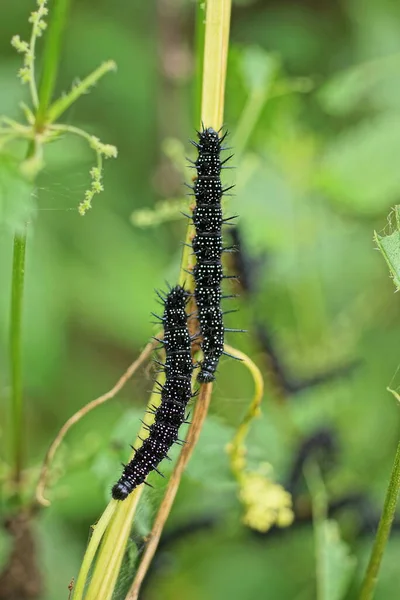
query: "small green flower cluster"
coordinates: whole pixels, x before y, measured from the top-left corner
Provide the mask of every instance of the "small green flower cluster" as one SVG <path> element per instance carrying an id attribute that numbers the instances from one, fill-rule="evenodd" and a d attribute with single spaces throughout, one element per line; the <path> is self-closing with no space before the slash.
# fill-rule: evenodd
<path id="1" fill-rule="evenodd" d="M 37 115 L 39 100 L 35 76 L 35 46 L 37 38 L 41 37 L 47 26 L 45 18 L 48 14 L 47 0 L 37 0 L 37 10 L 31 13 L 29 20 L 32 26 L 31 34 L 29 43 L 22 40 L 19 35 L 14 35 L 11 41 L 12 46 L 23 56 L 23 65 L 18 72 L 18 76 L 23 83 L 28 83 L 33 107 L 21 105 L 27 124 L 17 122 L 5 117 L 0 117 L 0 148 L 16 140 L 26 140 L 33 144 L 33 153 L 31 157 L 21 163 L 21 173 L 25 178 L 34 179 L 44 165 L 43 156 L 43 148 L 47 143 L 51 142 L 65 134 L 73 134 L 84 138 L 97 155 L 97 165 L 90 170 L 91 186 L 86 192 L 84 199 L 78 207 L 78 212 L 83 216 L 91 206 L 93 196 L 104 190 L 102 182 L 103 158 L 117 158 L 117 148 L 112 145 L 102 143 L 98 138 L 77 127 L 56 123 L 57 119 L 80 97 L 98 82 L 107 72 L 115 70 L 117 65 L 112 61 L 107 61 L 81 81 L 74 84 L 71 91 L 57 99 L 48 107 L 44 118 L 39 122 Z"/>
<path id="2" fill-rule="evenodd" d="M 37 0 L 38 10 L 31 13 L 29 21 L 32 25 L 32 30 L 30 43 L 21 40 L 19 35 L 12 36 L 11 45 L 20 53 L 24 55 L 24 63 L 22 68 L 18 72 L 19 77 L 23 83 L 29 83 L 33 81 L 34 77 L 35 43 L 37 38 L 41 37 L 47 26 L 44 17 L 48 15 L 47 0 Z"/>

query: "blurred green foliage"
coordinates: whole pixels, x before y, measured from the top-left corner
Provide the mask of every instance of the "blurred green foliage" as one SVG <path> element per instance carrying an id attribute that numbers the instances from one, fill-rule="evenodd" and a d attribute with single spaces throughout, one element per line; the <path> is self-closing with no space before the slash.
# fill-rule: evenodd
<path id="1" fill-rule="evenodd" d="M 399 433 L 398 408 L 385 386 L 396 388 L 400 318 L 398 301 L 383 258 L 374 250 L 373 231 L 383 232 L 390 208 L 400 196 L 400 6 L 388 1 L 270 2 L 252 0 L 234 3 L 226 99 L 226 125 L 240 152 L 225 180 L 237 183 L 237 194 L 226 202 L 227 212 L 240 215 L 239 227 L 250 256 L 266 257 L 257 273 L 257 293 L 237 301 L 241 312 L 228 323 L 251 330 L 249 335 L 229 339 L 258 362 L 267 379 L 262 418 L 253 425 L 249 441 L 249 463 L 271 462 L 278 480 L 285 483 L 301 439 L 322 426 L 331 428 L 338 440 L 339 456 L 323 480 L 329 500 L 357 491 L 369 498 L 379 515 Z M 94 199 L 93 209 L 82 219 L 76 209 L 88 184 L 92 155 L 78 139 L 64 139 L 46 148 L 46 166 L 31 197 L 9 156 L 0 154 L 0 416 L 2 444 L 7 449 L 8 364 L 7 350 L 12 238 L 11 230 L 31 210 L 24 317 L 24 372 L 26 407 L 26 454 L 33 480 L 49 443 L 67 417 L 91 399 L 109 389 L 155 331 L 149 312 L 157 309 L 154 288 L 176 280 L 186 223 L 180 216 L 152 228 L 134 227 L 130 215 L 166 199 L 183 200 L 185 174 L 163 151 L 165 139 L 174 138 L 191 154 L 187 138 L 193 135 L 193 2 L 114 2 L 84 0 L 72 3 L 57 92 L 67 89 L 72 78 L 85 76 L 103 60 L 115 59 L 119 72 L 106 78 L 68 113 L 68 121 L 119 147 L 119 160 L 105 164 L 105 192 Z M 252 396 L 252 381 L 243 366 L 227 359 L 222 361 L 209 419 L 183 481 L 166 531 L 166 541 L 150 573 L 142 598 L 234 599 L 307 600 L 317 596 L 313 523 L 262 536 L 244 528 L 225 449 Z M 89 415 L 71 431 L 55 462 L 51 507 L 43 512 L 37 525 L 40 557 L 46 585 L 44 600 L 67 597 L 67 584 L 77 572 L 91 523 L 97 519 L 136 434 L 152 378 L 144 368 L 117 398 Z M 20 60 L 8 43 L 16 32 L 25 37 L 31 0 L 5 1 L 0 22 L 0 113 L 16 118 L 27 91 L 15 79 Z M 282 405 L 277 399 L 254 322 L 268 329 L 287 372 L 301 379 L 354 360 L 360 363 L 350 376 L 289 395 Z M 360 536 L 357 509 L 339 512 L 340 546 L 331 543 L 338 531 L 335 521 L 322 523 L 328 561 L 349 553 L 358 560 L 351 586 L 332 599 L 351 598 L 364 571 L 375 528 L 370 524 Z M 148 531 L 165 482 L 154 476 L 155 491 L 145 493 L 117 596 L 129 582 L 136 545 Z M 384 562 L 375 599 L 397 598 L 399 537 L 394 532 Z M 6 562 L 7 540 L 1 536 L 0 564 Z M 190 529 L 191 524 L 208 517 L 213 525 Z M 172 535 L 186 525 L 186 534 Z"/>

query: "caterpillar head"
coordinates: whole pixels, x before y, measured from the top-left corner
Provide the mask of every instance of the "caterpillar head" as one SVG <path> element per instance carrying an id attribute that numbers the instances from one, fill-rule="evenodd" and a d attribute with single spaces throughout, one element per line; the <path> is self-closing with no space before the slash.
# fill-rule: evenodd
<path id="1" fill-rule="evenodd" d="M 112 495 L 113 499 L 118 500 L 122 500 L 126 499 L 130 492 L 131 491 L 126 484 L 121 482 L 117 482 L 112 488 Z"/>
<path id="2" fill-rule="evenodd" d="M 179 308 L 183 308 L 187 301 L 188 297 L 188 292 L 180 286 L 174 286 L 168 294 L 165 302 L 166 310 L 170 309 Z"/>
<path id="3" fill-rule="evenodd" d="M 200 151 L 214 153 L 219 153 L 220 151 L 221 141 L 218 132 L 211 127 L 205 128 L 202 131 L 198 132 L 199 142 L 199 147 Z"/>
<path id="4" fill-rule="evenodd" d="M 200 372 L 197 377 L 197 381 L 200 383 L 209 383 L 215 380 L 215 376 L 214 373 L 206 369 L 202 368 Z"/>

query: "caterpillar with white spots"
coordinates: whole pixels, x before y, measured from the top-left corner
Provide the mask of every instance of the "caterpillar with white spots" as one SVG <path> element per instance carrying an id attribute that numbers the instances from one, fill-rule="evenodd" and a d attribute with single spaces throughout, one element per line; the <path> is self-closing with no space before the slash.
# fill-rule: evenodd
<path id="1" fill-rule="evenodd" d="M 193 395 L 191 385 L 193 366 L 191 355 L 191 345 L 192 341 L 187 324 L 188 317 L 185 310 L 189 295 L 181 286 L 175 286 L 165 297 L 161 296 L 164 304 L 164 312 L 162 318 L 158 317 L 163 324 L 164 332 L 163 340 L 159 340 L 164 347 L 166 356 L 165 363 L 159 363 L 165 372 L 165 383 L 160 386 L 161 401 L 159 407 L 153 407 L 154 421 L 152 425 L 148 426 L 149 435 L 143 442 L 141 447 L 136 450 L 133 459 L 124 467 L 122 475 L 112 489 L 112 497 L 117 500 L 124 500 L 134 489 L 145 481 L 151 471 L 158 472 L 158 465 L 164 458 L 168 458 L 168 451 L 174 443 L 179 442 L 178 435 L 179 428 L 186 420 L 185 414 L 187 405 Z"/>
<path id="2" fill-rule="evenodd" d="M 223 218 L 221 202 L 223 196 L 232 186 L 224 188 L 221 182 L 221 172 L 231 155 L 221 161 L 221 152 L 225 149 L 223 143 L 227 133 L 221 135 L 212 128 L 204 128 L 198 132 L 198 141 L 192 141 L 198 152 L 197 159 L 192 163 L 197 173 L 192 189 L 196 202 L 192 216 L 196 234 L 193 239 L 192 246 L 197 261 L 193 269 L 195 284 L 194 295 L 198 311 L 197 315 L 202 339 L 201 346 L 203 355 L 197 380 L 201 383 L 207 383 L 215 380 L 215 373 L 221 356 L 224 352 L 224 331 L 242 331 L 224 328 L 221 301 L 224 297 L 221 288 L 222 280 L 233 278 L 223 274 L 222 253 L 232 249 L 223 247 L 222 226 L 233 218 Z"/>

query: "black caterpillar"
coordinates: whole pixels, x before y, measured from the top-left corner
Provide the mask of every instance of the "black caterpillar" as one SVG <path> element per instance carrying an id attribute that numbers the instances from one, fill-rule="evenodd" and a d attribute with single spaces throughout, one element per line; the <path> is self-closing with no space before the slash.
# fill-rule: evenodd
<path id="1" fill-rule="evenodd" d="M 198 158 L 192 163 L 198 173 L 192 188 L 196 201 L 192 217 L 196 232 L 192 242 L 193 251 L 196 257 L 196 264 L 193 270 L 193 274 L 195 281 L 195 290 L 194 294 L 198 310 L 198 318 L 202 340 L 201 347 L 203 354 L 203 359 L 200 365 L 200 371 L 197 378 L 200 383 L 207 383 L 213 381 L 220 357 L 224 353 L 224 334 L 227 330 L 224 326 L 221 305 L 222 294 L 221 287 L 222 279 L 231 277 L 224 275 L 221 261 L 222 253 L 231 249 L 223 247 L 222 234 L 222 225 L 233 218 L 223 219 L 221 201 L 223 194 L 232 188 L 223 188 L 220 175 L 225 163 L 229 160 L 231 156 L 222 161 L 220 155 L 223 149 L 223 142 L 227 134 L 221 136 L 212 128 L 204 128 L 198 132 L 198 142 L 191 141 L 198 151 Z"/>
<path id="2" fill-rule="evenodd" d="M 187 324 L 187 315 L 185 309 L 189 294 L 180 286 L 175 286 L 166 297 L 160 296 L 165 306 L 163 315 L 160 319 L 164 328 L 164 339 L 159 341 L 163 344 L 166 354 L 165 363 L 158 363 L 163 367 L 165 374 L 165 385 L 160 384 L 161 404 L 150 411 L 155 415 L 154 423 L 148 427 L 149 435 L 143 442 L 141 447 L 135 451 L 135 456 L 124 468 L 122 475 L 112 489 L 112 497 L 117 500 L 123 500 L 139 485 L 143 483 L 150 472 L 154 470 L 159 473 L 157 466 L 165 458 L 169 458 L 167 454 L 173 444 L 180 441 L 177 436 L 180 425 L 186 421 L 185 412 L 187 404 L 193 395 L 191 388 L 191 379 L 193 368 L 191 353 L 191 339 Z"/>

